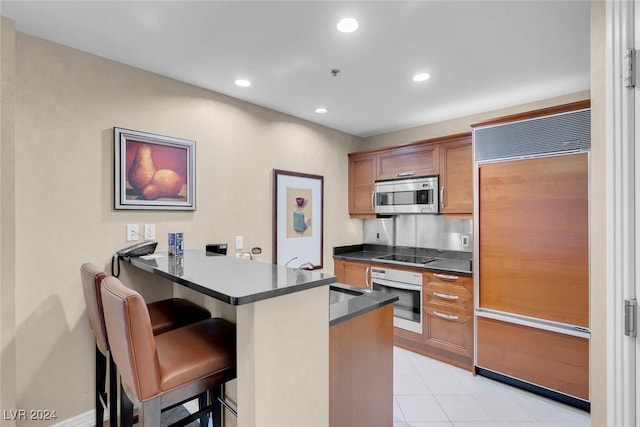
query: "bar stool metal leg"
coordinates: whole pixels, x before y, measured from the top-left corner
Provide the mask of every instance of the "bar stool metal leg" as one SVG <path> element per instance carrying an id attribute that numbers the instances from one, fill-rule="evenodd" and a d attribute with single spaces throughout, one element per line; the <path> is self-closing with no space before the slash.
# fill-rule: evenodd
<path id="1" fill-rule="evenodd" d="M 134 423 L 134 407 L 133 403 L 129 398 L 126 393 L 123 386 L 121 384 L 120 391 L 120 399 L 121 427 L 132 427 Z"/>
<path id="2" fill-rule="evenodd" d="M 199 410 L 201 410 L 207 407 L 208 403 L 208 395 L 205 391 L 205 393 L 201 393 L 198 397 L 198 404 Z M 200 418 L 200 426 L 203 427 L 208 427 L 208 414 L 204 413 Z"/>
<path id="3" fill-rule="evenodd" d="M 118 413 L 118 389 L 117 368 L 113 359 L 110 353 L 108 357 L 109 361 L 109 407 L 110 427 L 117 427 Z"/>
<path id="4" fill-rule="evenodd" d="M 213 406 L 212 415 L 212 427 L 222 427 L 223 415 L 223 407 L 220 400 L 224 398 L 222 385 L 217 385 L 210 391 L 211 397 L 211 402 Z"/>
<path id="5" fill-rule="evenodd" d="M 107 403 L 106 382 L 106 372 L 107 362 L 106 357 L 99 349 L 96 344 L 95 358 L 96 356 L 95 367 L 95 404 L 96 426 L 101 427 L 104 422 L 104 410 Z"/>

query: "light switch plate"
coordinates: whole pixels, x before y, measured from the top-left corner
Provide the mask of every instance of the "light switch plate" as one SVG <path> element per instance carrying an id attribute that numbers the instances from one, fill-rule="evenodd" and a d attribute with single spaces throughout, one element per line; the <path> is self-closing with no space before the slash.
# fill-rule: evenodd
<path id="1" fill-rule="evenodd" d="M 147 240 L 155 240 L 155 224 L 145 224 L 144 227 L 144 238 Z"/>
<path id="2" fill-rule="evenodd" d="M 137 241 L 138 239 L 138 225 L 136 224 L 127 224 L 126 229 L 126 240 L 129 241 Z"/>

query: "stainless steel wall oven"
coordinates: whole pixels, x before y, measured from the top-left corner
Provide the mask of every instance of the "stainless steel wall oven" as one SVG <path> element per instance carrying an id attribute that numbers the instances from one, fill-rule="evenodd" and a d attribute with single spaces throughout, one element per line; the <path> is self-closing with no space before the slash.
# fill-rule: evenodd
<path id="1" fill-rule="evenodd" d="M 385 268 L 371 267 L 371 281 L 373 290 L 389 293 L 398 296 L 399 300 L 394 303 L 394 326 L 409 331 L 420 334 L 422 333 L 423 318 L 422 309 L 422 274 L 417 272 L 411 272 Z"/>

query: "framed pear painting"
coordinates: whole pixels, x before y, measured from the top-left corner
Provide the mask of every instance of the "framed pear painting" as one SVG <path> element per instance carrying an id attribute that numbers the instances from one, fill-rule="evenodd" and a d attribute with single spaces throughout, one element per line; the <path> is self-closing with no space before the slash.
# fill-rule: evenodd
<path id="1" fill-rule="evenodd" d="M 164 210 L 195 210 L 195 141 L 130 130 L 116 127 L 114 131 L 115 153 L 115 209 Z"/>

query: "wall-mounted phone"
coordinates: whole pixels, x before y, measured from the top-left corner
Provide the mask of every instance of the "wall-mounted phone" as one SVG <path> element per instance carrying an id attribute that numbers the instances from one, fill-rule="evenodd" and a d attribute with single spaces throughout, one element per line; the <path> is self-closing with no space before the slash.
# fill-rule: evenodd
<path id="1" fill-rule="evenodd" d="M 154 253 L 158 243 L 155 241 L 147 241 L 139 243 L 124 248 L 118 251 L 117 250 L 117 255 L 124 257 L 137 257 L 147 255 Z"/>
<path id="2" fill-rule="evenodd" d="M 118 278 L 120 270 L 120 257 L 138 257 L 153 254 L 157 246 L 157 241 L 145 241 L 140 243 L 129 246 L 117 251 L 112 257 L 111 270 L 113 276 Z M 117 262 L 117 269 L 114 267 Z"/>

